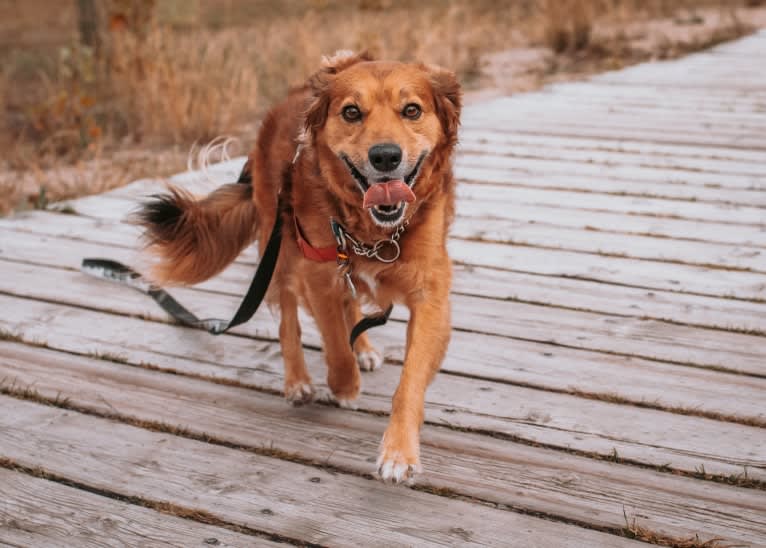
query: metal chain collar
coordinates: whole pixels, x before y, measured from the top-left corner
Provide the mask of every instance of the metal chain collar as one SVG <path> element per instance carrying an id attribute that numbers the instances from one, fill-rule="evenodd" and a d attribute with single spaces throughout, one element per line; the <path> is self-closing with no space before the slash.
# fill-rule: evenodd
<path id="1" fill-rule="evenodd" d="M 350 242 L 351 250 L 358 256 L 376 259 L 384 263 L 393 263 L 400 257 L 401 251 L 399 241 L 406 229 L 407 221 L 400 225 L 389 238 L 379 240 L 370 246 L 356 239 L 339 223 L 335 219 L 331 219 L 331 227 L 337 243 L 337 262 L 339 271 L 345 279 L 354 299 L 358 295 L 351 277 L 352 269 L 347 251 Z M 380 253 L 389 248 L 390 252 Z"/>
<path id="2" fill-rule="evenodd" d="M 399 258 L 401 251 L 399 240 L 406 229 L 408 223 L 406 222 L 399 226 L 389 238 L 379 240 L 370 246 L 356 239 L 338 222 L 333 219 L 331 221 L 333 233 L 338 244 L 339 264 L 342 256 L 347 256 L 346 251 L 350 242 L 352 251 L 358 256 L 376 259 L 384 263 L 393 263 Z M 387 249 L 391 249 L 391 253 L 381 253 Z"/>

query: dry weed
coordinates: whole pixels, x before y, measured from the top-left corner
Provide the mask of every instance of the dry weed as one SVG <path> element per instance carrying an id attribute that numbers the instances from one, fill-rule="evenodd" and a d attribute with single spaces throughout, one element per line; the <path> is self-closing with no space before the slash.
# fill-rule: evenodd
<path id="1" fill-rule="evenodd" d="M 3 53 L 0 63 L 0 107 L 6 113 L 0 133 L 0 144 L 7 153 L 0 161 L 0 214 L 16 207 L 42 206 L 46 201 L 101 191 L 140 177 L 166 175 L 183 168 L 185 154 L 194 142 L 203 142 L 219 135 L 236 135 L 251 143 L 259 116 L 291 86 L 301 83 L 315 67 L 321 55 L 339 49 L 368 49 L 381 57 L 403 60 L 416 59 L 449 67 L 457 71 L 467 89 L 488 84 L 498 85 L 483 72 L 487 52 L 544 45 L 561 54 L 537 63 L 532 72 L 554 74 L 584 72 L 621 66 L 651 56 L 668 57 L 742 34 L 744 26 L 730 23 L 683 42 L 652 39 L 645 52 L 636 52 L 634 31 L 626 30 L 637 21 L 668 14 L 693 22 L 700 18 L 696 6 L 717 4 L 722 0 L 467 0 L 415 2 L 411 0 L 357 0 L 350 3 L 333 0 L 303 0 L 256 9 L 247 0 L 228 0 L 225 4 L 158 2 L 157 19 L 138 30 L 122 24 L 105 31 L 99 53 L 78 44 L 58 48 L 51 54 L 20 50 Z M 156 150 L 171 151 L 158 156 Z M 119 162 L 120 155 L 131 160 Z"/>
<path id="2" fill-rule="evenodd" d="M 747 546 L 739 544 L 731 544 L 720 538 L 711 538 L 707 540 L 702 540 L 698 534 L 687 537 L 673 537 L 653 530 L 638 524 L 636 517 L 629 519 L 625 510 L 623 510 L 626 525 L 622 530 L 623 536 L 655 545 L 673 548 L 735 548 Z"/>

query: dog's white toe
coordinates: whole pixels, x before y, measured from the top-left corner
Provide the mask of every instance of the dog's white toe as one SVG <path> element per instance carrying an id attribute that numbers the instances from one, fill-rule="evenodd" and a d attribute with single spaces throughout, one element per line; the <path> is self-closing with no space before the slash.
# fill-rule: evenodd
<path id="1" fill-rule="evenodd" d="M 365 371 L 372 371 L 377 369 L 383 364 L 383 356 L 376 350 L 369 350 L 357 353 L 357 360 L 360 370 Z"/>
<path id="2" fill-rule="evenodd" d="M 336 399 L 336 401 L 341 408 L 353 410 L 359 409 L 356 400 L 348 399 Z"/>
<path id="3" fill-rule="evenodd" d="M 379 476 L 383 481 L 395 483 L 403 483 L 412 484 L 417 473 L 422 472 L 419 463 L 411 464 L 406 463 L 398 455 L 393 458 L 385 459 L 379 458 L 377 464 L 377 471 Z"/>
<path id="4" fill-rule="evenodd" d="M 316 392 L 314 386 L 309 383 L 298 383 L 286 389 L 285 396 L 288 402 L 297 407 L 310 403 L 314 400 Z"/>

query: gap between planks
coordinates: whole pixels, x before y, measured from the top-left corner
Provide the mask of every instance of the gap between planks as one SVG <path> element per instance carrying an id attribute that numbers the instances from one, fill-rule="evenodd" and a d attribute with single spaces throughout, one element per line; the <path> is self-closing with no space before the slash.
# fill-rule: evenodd
<path id="1" fill-rule="evenodd" d="M 727 270 L 723 267 L 712 269 L 707 266 L 697 266 L 679 263 L 650 260 L 636 260 L 632 258 L 564 250 L 543 249 L 532 246 L 518 246 L 451 239 L 448 245 L 454 263 L 554 277 L 569 277 L 637 288 L 666 290 L 680 293 L 729 298 L 755 302 L 766 301 L 766 285 L 760 273 L 738 270 Z M 6 250 L 6 255 L 19 256 L 27 252 L 20 245 L 20 240 L 32 238 L 20 233 L 16 237 L 0 243 Z M 742 260 L 759 261 L 760 251 L 747 260 L 747 252 Z M 60 222 L 65 224 L 77 216 L 62 216 Z M 737 261 L 738 248 L 732 250 L 730 261 Z M 62 245 L 76 245 L 59 240 Z M 103 203 L 98 207 L 103 213 Z M 716 245 L 711 250 L 715 253 Z M 40 244 L 38 236 L 37 249 Z"/>
<path id="2" fill-rule="evenodd" d="M 756 510 L 762 495 L 719 485 L 709 486 L 694 480 L 572 456 L 563 456 L 544 450 L 427 426 L 423 436 L 424 458 L 427 470 L 420 486 L 431 492 L 469 497 L 505 505 L 516 511 L 547 516 L 599 528 L 619 530 L 625 509 L 631 514 L 640 513 L 648 527 L 673 535 L 698 533 L 742 539 L 741 535 L 760 534 Z M 120 367 L 91 360 L 79 360 L 76 369 L 69 366 L 61 374 L 72 380 L 60 385 L 49 380 L 42 385 L 45 393 L 53 393 L 46 385 L 61 386 L 73 404 L 129 422 L 159 421 L 172 431 L 178 426 L 182 436 L 209 438 L 215 443 L 233 445 L 258 452 L 249 440 L 259 439 L 264 454 L 294 459 L 326 469 L 366 475 L 372 466 L 363 454 L 376 452 L 377 438 L 385 425 L 382 418 L 354 414 L 338 409 L 293 410 L 273 396 L 260 395 L 255 401 L 242 389 L 207 384 L 150 371 L 120 371 Z M 57 368 L 75 359 L 46 352 L 48 366 Z M 730 520 L 730 512 L 740 516 L 736 524 Z M 176 396 L 168 402 L 168 391 Z M 217 432 L 212 438 L 203 432 Z M 185 423 L 176 422 L 183 415 Z"/>
<path id="3" fill-rule="evenodd" d="M 614 404 L 467 377 L 439 375 L 428 392 L 426 413 L 430 421 L 520 437 L 531 442 L 607 455 L 616 452 L 633 462 L 647 462 L 659 467 L 672 463 L 674 468 L 694 472 L 702 464 L 714 474 L 741 474 L 743 465 L 754 469 L 757 478 L 766 464 L 757 460 L 708 455 L 709 448 L 727 439 L 726 443 L 714 451 L 739 449 L 757 453 L 757 449 L 743 449 L 742 442 L 749 448 L 756 439 L 760 445 L 766 444 L 764 431 L 736 425 L 655 411 L 633 409 Z M 252 341 L 238 336 L 201 337 L 198 330 L 161 324 L 150 325 L 138 319 L 113 317 L 104 314 L 67 309 L 57 312 L 55 307 L 26 302 L 18 319 L 24 340 L 73 353 L 95 354 L 136 365 L 146 364 L 174 371 L 204 372 L 241 382 L 252 377 L 254 385 L 273 392 L 282 389 L 280 353 L 277 343 Z M 387 412 L 401 369 L 388 366 L 368 377 L 360 405 L 374 412 Z M 319 352 L 307 351 L 307 361 L 314 378 L 322 378 L 324 369 Z M 638 413 L 648 425 L 661 425 L 637 432 L 632 431 Z M 744 399 L 747 390 L 760 391 L 747 382 L 740 391 Z M 542 358 L 537 354 L 539 363 L 560 363 L 552 357 Z M 521 373 L 525 374 L 529 365 L 522 355 Z M 507 372 L 507 360 L 503 360 L 503 367 L 495 370 Z M 257 352 L 255 360 L 242 357 L 252 355 L 253 349 Z M 88 335 L 84 340 L 81 334 L 86 324 Z M 184 348 L 183 353 L 174 353 L 173 348 Z M 6 329 L 12 331 L 14 324 L 6 323 Z"/>
<path id="4" fill-rule="evenodd" d="M 577 311 L 606 313 L 614 315 L 666 321 L 672 323 L 757 334 L 766 334 L 766 317 L 764 304 L 691 295 L 654 289 L 648 290 L 531 273 L 527 274 L 476 267 L 455 265 L 454 293 L 458 294 L 562 308 Z M 44 212 L 37 212 L 12 220 L 0 220 L 0 227 L 15 231 L 109 246 L 111 256 L 115 248 L 136 249 L 139 232 L 137 228 L 118 222 Z M 236 295 L 240 294 L 258 259 L 255 247 L 250 247 L 238 259 L 236 265 L 201 287 Z M 6 253 L 6 259 L 73 269 L 78 269 L 78 258 L 75 252 L 65 253 L 60 261 L 57 255 L 50 260 L 28 252 L 37 246 L 32 239 L 31 244 L 20 248 L 21 254 L 11 251 Z M 82 252 L 97 255 L 107 252 L 88 247 Z M 131 258 L 118 252 L 122 260 L 132 263 Z M 487 230 L 494 226 L 492 222 L 487 222 Z M 533 230 L 535 225 L 524 225 Z"/>
<path id="5" fill-rule="evenodd" d="M 79 486 L 73 486 L 65 479 L 41 479 L 46 474 L 39 468 L 22 472 L 2 468 L 3 462 L 0 458 L 0 483 L 3 487 L 3 501 L 0 505 L 0 544 L 15 546 L 59 546 L 66 538 L 66 545 L 93 548 L 107 546 L 144 546 L 148 544 L 179 547 L 213 545 L 221 548 L 252 545 L 257 542 L 259 546 L 277 547 L 285 544 L 269 540 L 265 534 L 246 535 L 243 528 L 228 523 L 222 527 L 182 518 L 178 514 L 206 518 L 200 512 L 187 508 L 174 508 L 163 502 L 127 497 L 108 492 L 94 493 Z"/>
<path id="6" fill-rule="evenodd" d="M 639 318 L 624 317 L 561 309 L 551 316 L 551 307 L 461 295 L 453 295 L 452 300 L 456 331 L 451 350 L 457 353 L 465 345 L 465 356 L 470 356 L 471 340 L 482 339 L 491 347 L 501 344 L 519 346 L 521 341 L 541 344 L 539 353 L 547 353 L 559 347 L 594 351 L 609 355 L 637 358 L 694 367 L 723 370 L 755 376 L 765 376 L 762 336 L 698 328 Z M 7 294 L 94 309 L 104 309 L 117 313 L 139 314 L 159 320 L 166 317 L 146 295 L 140 297 L 132 290 L 94 281 L 83 274 L 13 263 L 0 262 L 10 275 L 0 283 L 0 289 Z M 208 315 L 213 311 L 224 316 L 236 308 L 241 290 L 247 279 L 243 266 L 234 265 L 217 278 L 199 286 L 202 291 L 177 289 L 173 292 Z M 111 308 L 108 301 L 93 291 L 93 283 L 144 304 L 137 308 L 118 300 L 119 308 Z M 276 324 L 259 315 L 252 321 L 253 329 L 245 327 L 246 332 L 262 337 L 276 338 Z M 401 348 L 395 341 L 397 328 L 392 326 L 376 331 L 396 350 L 394 355 L 400 358 Z M 321 343 L 314 327 L 304 330 L 304 340 L 316 347 Z M 61 293 L 59 283 L 68 280 L 71 291 Z M 21 287 L 15 282 L 22 275 L 28 283 Z M 406 317 L 397 312 L 395 319 L 406 322 Z M 111 249 L 110 257 L 125 260 Z M 234 274 L 231 282 L 225 282 L 230 271 Z"/>
<path id="7" fill-rule="evenodd" d="M 466 501 L 393 487 L 352 474 L 340 474 L 288 460 L 280 460 L 239 449 L 146 430 L 81 414 L 0 398 L 0 403 L 5 409 L 22 407 L 24 412 L 0 418 L 7 434 L 3 450 L 8 457 L 24 466 L 35 467 L 44 458 L 44 468 L 54 474 L 100 489 L 112 490 L 127 496 L 142 496 L 186 507 L 192 494 L 195 507 L 229 523 L 241 524 L 257 530 L 315 543 L 343 546 L 402 544 L 431 545 L 460 543 L 499 546 L 508 544 L 508 527 L 517 532 L 511 540 L 515 546 L 527 546 L 533 540 L 554 546 L 565 538 L 577 546 L 589 546 L 606 542 L 630 546 L 627 540 L 563 523 L 545 520 Z M 35 457 L 35 448 L 53 444 L 59 450 Z M 47 424 L 44 431 L 29 425 L 30 419 Z M 417 527 L 401 527 L 417 515 Z M 460 515 L 459 522 L 443 517 Z"/>
<path id="8" fill-rule="evenodd" d="M 547 307 L 516 302 L 486 300 L 456 294 L 453 298 L 453 304 L 460 312 L 457 327 L 465 331 L 486 333 L 523 340 L 551 343 L 560 346 L 598 350 L 602 352 L 712 368 L 725 368 L 755 375 L 763 375 L 763 357 L 756 349 L 762 346 L 757 336 L 723 332 L 715 334 L 688 327 L 647 320 L 605 316 L 592 313 L 561 310 L 552 318 Z M 49 292 L 46 288 L 57 288 L 56 284 L 50 282 L 59 276 L 53 271 L 41 269 L 38 274 L 48 274 L 49 278 L 29 284 L 29 289 L 18 288 L 11 278 L 5 291 L 30 297 L 41 294 L 34 291 L 43 291 L 45 299 L 54 300 L 67 299 L 57 291 Z M 69 253 L 60 245 L 56 246 L 65 260 L 64 264 L 56 262 L 53 266 L 79 267 L 79 257 L 86 255 L 109 255 L 116 259 L 125 261 L 125 257 L 115 253 L 116 249 L 88 249 L 80 241 Z M 236 295 L 248 276 L 238 264 L 231 269 L 242 273 L 223 286 L 219 284 L 219 279 L 227 279 L 226 274 L 199 287 Z M 91 302 L 89 306 L 97 308 L 101 300 L 90 291 L 91 279 L 83 277 L 81 281 L 89 283 L 79 293 L 74 305 Z M 266 326 L 261 329 L 261 333 L 268 332 L 270 337 L 275 337 L 273 329 Z M 32 245 L 22 245 L 17 249 L 23 253 L 32 249 Z M 506 317 L 505 323 L 497 324 L 496 317 Z M 733 358 L 739 362 L 733 369 L 729 364 Z M 212 296 L 205 299 L 206 309 L 211 303 Z M 582 325 L 589 326 L 583 335 Z M 497 326 L 488 331 L 486 325 Z M 227 296 L 225 302 L 235 302 Z M 311 333 L 316 345 L 320 343 Z M 551 337 L 551 329 L 557 334 Z"/>

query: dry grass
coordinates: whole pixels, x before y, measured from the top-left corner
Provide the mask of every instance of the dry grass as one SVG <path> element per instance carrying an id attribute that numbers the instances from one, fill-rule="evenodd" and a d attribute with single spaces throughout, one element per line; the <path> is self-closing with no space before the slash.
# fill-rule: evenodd
<path id="1" fill-rule="evenodd" d="M 269 4 L 230 0 L 224 4 L 203 2 L 196 12 L 168 0 L 147 28 L 106 31 L 100 53 L 74 43 L 51 51 L 15 50 L 0 53 L 0 106 L 6 114 L 0 131 L 0 146 L 10 153 L 0 160 L 0 214 L 16 208 L 44 207 L 46 202 L 106 190 L 143 176 L 164 176 L 183 169 L 190 145 L 224 134 L 237 135 L 251 143 L 259 115 L 291 86 L 300 83 L 315 68 L 321 55 L 339 49 L 368 49 L 382 57 L 405 60 L 417 59 L 454 68 L 468 89 L 494 83 L 483 70 L 487 54 L 512 48 L 545 47 L 559 54 L 536 66 L 540 74 L 570 74 L 630 63 L 646 57 L 635 53 L 622 28 L 659 16 L 673 15 L 680 20 L 694 20 L 698 10 L 689 6 L 716 6 L 723 0 L 538 0 L 466 1 L 358 0 L 352 3 L 329 0 L 304 0 L 287 4 L 282 13 Z M 648 49 L 663 57 L 704 46 L 707 41 L 655 41 Z M 714 41 L 741 35 L 746 29 L 720 17 L 721 22 L 704 35 Z M 594 65 L 592 59 L 607 61 Z"/>
<path id="2" fill-rule="evenodd" d="M 637 518 L 629 519 L 624 509 L 623 511 L 626 525 L 622 530 L 622 535 L 628 538 L 637 540 L 658 546 L 662 546 L 672 548 L 734 548 L 748 546 L 739 544 L 732 544 L 720 538 L 711 538 L 707 540 L 702 540 L 698 534 L 687 537 L 673 537 L 653 530 L 643 526 L 637 522 Z"/>

